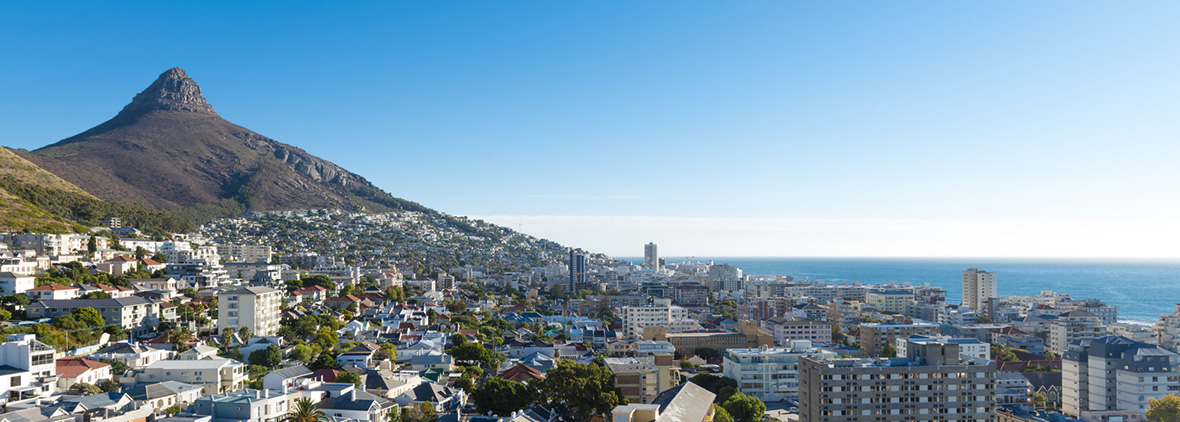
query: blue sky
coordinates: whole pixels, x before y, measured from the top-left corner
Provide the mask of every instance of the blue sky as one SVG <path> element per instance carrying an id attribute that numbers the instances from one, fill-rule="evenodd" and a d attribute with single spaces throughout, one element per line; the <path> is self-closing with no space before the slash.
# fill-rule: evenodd
<path id="1" fill-rule="evenodd" d="M 975 256 L 1178 256 L 1176 216 L 1180 210 L 1177 134 L 1180 127 L 1180 2 L 1041 2 L 449 2 L 376 3 L 347 7 L 321 2 L 59 4 L 0 2 L 0 145 L 33 149 L 77 133 L 109 118 L 167 67 L 183 66 L 223 117 L 272 138 L 296 145 L 363 175 L 392 193 L 450 213 L 477 216 L 573 245 L 625 256 L 639 255 L 644 242 L 657 241 L 668 255 Z"/>

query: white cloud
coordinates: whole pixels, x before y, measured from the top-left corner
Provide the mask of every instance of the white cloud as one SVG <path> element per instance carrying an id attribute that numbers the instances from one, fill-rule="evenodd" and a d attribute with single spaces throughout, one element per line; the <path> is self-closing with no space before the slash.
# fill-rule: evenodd
<path id="1" fill-rule="evenodd" d="M 1008 221 L 850 219 L 719 218 L 640 216 L 498 215 L 471 217 L 514 228 L 522 227 L 524 232 L 568 245 L 619 256 L 641 256 L 643 243 L 657 242 L 664 256 L 703 256 L 946 257 L 1180 257 L 1180 222 L 1167 220 L 1103 221 L 1086 220 Z"/>

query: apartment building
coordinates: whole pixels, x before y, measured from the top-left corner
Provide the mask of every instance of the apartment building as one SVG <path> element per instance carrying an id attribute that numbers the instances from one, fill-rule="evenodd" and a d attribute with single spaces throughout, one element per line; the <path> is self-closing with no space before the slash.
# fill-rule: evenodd
<path id="1" fill-rule="evenodd" d="M 1153 328 L 1156 342 L 1160 345 L 1170 350 L 1180 350 L 1180 304 L 1175 304 L 1175 311 L 1170 314 L 1161 314 Z"/>
<path id="2" fill-rule="evenodd" d="M 77 298 L 80 294 L 80 288 L 72 286 L 65 286 L 54 284 L 51 284 L 29 289 L 25 293 L 32 301 L 53 300 L 67 300 Z"/>
<path id="3" fill-rule="evenodd" d="M 248 327 L 253 336 L 271 336 L 276 334 L 279 327 L 279 317 L 284 304 L 282 291 L 267 287 L 246 287 L 238 289 L 220 292 L 218 296 L 218 332 L 222 332 L 227 328 L 231 328 L 236 331 L 243 327 Z"/>
<path id="4" fill-rule="evenodd" d="M 885 313 L 896 314 L 903 314 L 906 310 L 907 305 L 914 301 L 914 295 L 912 291 L 902 290 L 885 290 L 881 291 L 871 291 L 866 293 L 866 298 L 865 305 Z"/>
<path id="5" fill-rule="evenodd" d="M 815 344 L 832 344 L 832 326 L 825 322 L 799 318 L 776 317 L 759 321 L 761 327 L 768 330 L 773 336 L 776 345 L 783 346 L 789 345 L 791 341 L 799 340 L 808 341 Z"/>
<path id="6" fill-rule="evenodd" d="M 859 342 L 866 356 L 878 356 L 886 345 L 895 345 L 897 338 L 907 338 L 914 335 L 929 336 L 940 334 L 939 325 L 925 322 L 916 322 L 908 324 L 886 323 L 870 323 L 860 324 Z"/>
<path id="7" fill-rule="evenodd" d="M 798 378 L 799 362 L 802 357 L 821 358 L 836 358 L 836 353 L 813 346 L 810 341 L 791 340 L 785 347 L 769 347 L 765 346 L 756 348 L 728 349 L 723 353 L 723 376 L 739 381 L 739 391 L 744 394 L 756 397 L 765 402 L 787 399 L 797 399 L 799 395 L 799 382 Z"/>
<path id="8" fill-rule="evenodd" d="M 142 368 L 129 370 L 119 381 L 125 385 L 131 384 L 152 384 L 164 381 L 175 381 L 198 386 L 203 389 L 202 395 L 209 395 L 240 390 L 244 387 L 248 377 L 245 364 L 234 360 L 219 358 L 209 358 L 198 360 L 167 360 L 157 361 Z"/>
<path id="9" fill-rule="evenodd" d="M 101 299 L 44 300 L 27 306 L 26 311 L 29 319 L 52 318 L 71 313 L 74 309 L 89 307 L 99 312 L 108 325 L 118 325 L 131 334 L 133 339 L 153 331 L 159 324 L 160 303 L 151 300 L 136 296 L 120 298 Z"/>
<path id="10" fill-rule="evenodd" d="M 624 329 L 623 334 L 629 338 L 638 338 L 642 336 L 644 327 L 657 326 L 669 326 L 676 322 L 688 319 L 689 314 L 687 309 L 680 306 L 672 305 L 670 299 L 654 299 L 653 304 L 644 306 L 623 306 L 620 311 Z"/>
<path id="11" fill-rule="evenodd" d="M 1145 420 L 1144 416 L 1149 400 L 1161 398 L 1166 395 L 1180 393 L 1180 355 L 1157 345 L 1136 342 L 1124 337 L 1107 336 L 1083 341 L 1070 345 L 1062 356 L 1062 413 L 1088 421 L 1121 421 L 1132 422 Z"/>
<path id="12" fill-rule="evenodd" d="M 284 418 L 295 401 L 302 393 L 296 391 L 243 389 L 239 391 L 233 391 L 208 395 L 199 398 L 189 407 L 188 411 L 196 415 L 211 416 L 216 421 L 255 422 L 275 422 Z"/>
<path id="13" fill-rule="evenodd" d="M 1048 350 L 1059 355 L 1065 352 L 1070 344 L 1077 341 L 1093 339 L 1105 336 L 1105 328 L 1098 317 L 1085 311 L 1076 310 L 1062 314 L 1050 325 Z"/>
<path id="14" fill-rule="evenodd" d="M 957 344 L 943 343 L 911 344 L 906 352 L 909 358 L 839 359 L 803 357 L 800 362 L 799 420 L 803 422 L 872 421 L 903 421 L 994 422 L 995 362 L 959 357 Z"/>
<path id="15" fill-rule="evenodd" d="M 272 247 L 268 245 L 225 244 L 216 244 L 215 249 L 219 256 L 231 262 L 250 263 L 266 263 L 271 261 L 272 255 Z"/>
<path id="16" fill-rule="evenodd" d="M 994 273 L 973 268 L 963 271 L 962 276 L 962 305 L 967 306 L 974 310 L 985 309 L 984 304 L 987 299 L 998 297 L 998 291 L 996 277 Z"/>
<path id="17" fill-rule="evenodd" d="M 616 376 L 616 386 L 631 403 L 650 403 L 659 393 L 666 391 L 679 384 L 679 372 L 672 355 L 663 354 L 652 356 L 616 358 L 605 358 L 605 364 Z"/>

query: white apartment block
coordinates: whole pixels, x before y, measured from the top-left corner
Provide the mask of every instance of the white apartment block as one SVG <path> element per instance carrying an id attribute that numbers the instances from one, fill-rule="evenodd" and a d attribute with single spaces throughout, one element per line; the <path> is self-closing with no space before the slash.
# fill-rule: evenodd
<path id="1" fill-rule="evenodd" d="M 0 295 L 12 295 L 25 293 L 27 291 L 34 288 L 35 284 L 35 277 L 29 275 L 10 273 L 12 272 L 0 272 Z"/>
<path id="2" fill-rule="evenodd" d="M 995 273 L 988 272 L 972 268 L 962 272 L 962 305 L 966 305 L 975 310 L 984 309 L 984 300 L 998 297 L 998 291 Z"/>
<path id="3" fill-rule="evenodd" d="M 896 348 L 898 352 L 898 357 L 907 357 L 908 344 L 912 343 L 917 344 L 930 344 L 934 343 L 949 344 L 958 344 L 959 357 L 972 357 L 987 360 L 991 360 L 990 347 L 990 343 L 983 342 L 975 338 L 953 338 L 950 336 L 931 336 L 915 335 L 908 337 L 900 337 L 896 338 Z"/>
<path id="4" fill-rule="evenodd" d="M 1176 373 L 1180 360 L 1179 354 L 1155 345 L 1135 342 L 1126 338 L 1107 336 L 1070 345 L 1062 358 L 1062 413 L 1088 421 L 1106 421 L 1111 420 L 1142 421 L 1149 401 L 1180 392 L 1180 375 Z"/>
<path id="5" fill-rule="evenodd" d="M 215 251 L 222 257 L 233 262 L 253 263 L 262 262 L 270 262 L 272 255 L 272 247 L 267 245 L 230 244 L 218 244 Z"/>
<path id="6" fill-rule="evenodd" d="M 1175 304 L 1175 312 L 1171 314 L 1161 314 L 1154 326 L 1154 331 L 1156 342 L 1160 345 L 1172 351 L 1180 350 L 1180 304 Z"/>
<path id="7" fill-rule="evenodd" d="M 247 287 L 239 289 L 218 293 L 218 333 L 229 327 L 236 331 L 243 327 L 248 327 L 253 336 L 272 336 L 276 334 L 279 327 L 279 317 L 284 304 L 282 291 L 266 287 Z"/>
<path id="8" fill-rule="evenodd" d="M 763 401 L 778 401 L 788 398 L 797 399 L 799 394 L 799 381 L 798 377 L 799 361 L 801 357 L 824 358 L 836 358 L 836 353 L 812 346 L 810 341 L 792 341 L 785 347 L 734 348 L 726 350 L 723 356 L 723 376 L 738 381 L 740 393 L 756 397 Z"/>
<path id="9" fill-rule="evenodd" d="M 832 344 L 832 325 L 825 322 L 799 318 L 774 317 L 759 322 L 761 327 L 767 329 L 774 337 L 776 345 L 784 346 L 789 345 L 791 341 L 798 340 L 808 341 L 814 344 Z"/>
<path id="10" fill-rule="evenodd" d="M 884 313 L 899 314 L 903 314 L 909 303 L 914 301 L 914 296 L 913 292 L 905 290 L 887 290 L 883 291 L 871 291 L 866 293 L 866 305 Z"/>
<path id="11" fill-rule="evenodd" d="M 98 311 L 107 324 L 116 324 L 129 332 L 133 339 L 156 329 L 159 324 L 160 303 L 136 296 L 121 298 L 97 299 L 45 300 L 27 305 L 26 310 L 29 319 L 54 318 L 69 313 L 78 308 L 90 307 Z"/>
<path id="12" fill-rule="evenodd" d="M 671 299 L 655 299 L 654 304 L 645 306 L 625 306 L 621 308 L 624 333 L 628 338 L 641 338 L 644 327 L 653 326 L 672 326 L 676 322 L 688 319 L 689 314 L 687 308 L 671 305 Z"/>
<path id="13" fill-rule="evenodd" d="M 1098 338 L 1105 335 L 1105 328 L 1098 317 L 1084 311 L 1071 311 L 1058 316 L 1050 327 L 1049 343 L 1045 346 L 1047 350 L 1060 355 L 1068 349 L 1069 344 L 1078 341 Z"/>

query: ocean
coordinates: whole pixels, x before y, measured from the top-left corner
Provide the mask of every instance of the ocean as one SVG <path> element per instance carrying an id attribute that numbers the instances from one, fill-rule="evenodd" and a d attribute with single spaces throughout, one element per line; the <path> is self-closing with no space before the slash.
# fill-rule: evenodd
<path id="1" fill-rule="evenodd" d="M 713 260 L 717 265 L 727 263 L 742 269 L 745 275 L 787 275 L 795 278 L 828 282 L 857 281 L 866 283 L 909 282 L 913 284 L 929 283 L 947 290 L 948 303 L 958 303 L 961 298 L 961 274 L 964 269 L 975 268 L 996 273 L 999 295 L 1037 295 L 1042 290 L 1052 290 L 1059 293 L 1067 293 L 1076 299 L 1095 298 L 1118 307 L 1120 320 L 1151 324 L 1162 314 L 1173 312 L 1175 303 L 1180 302 L 1180 260 L 1076 259 L 864 258 L 808 258 L 664 257 L 666 263 Z M 642 258 L 627 257 L 620 260 L 642 263 Z"/>

